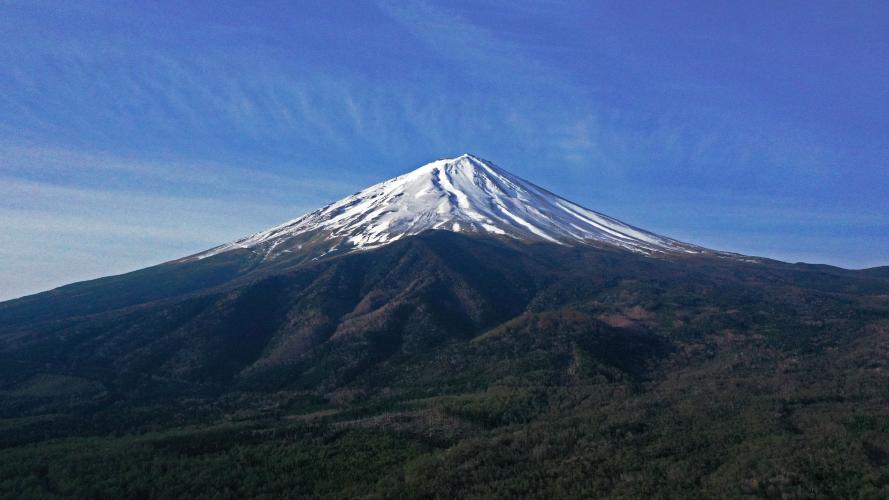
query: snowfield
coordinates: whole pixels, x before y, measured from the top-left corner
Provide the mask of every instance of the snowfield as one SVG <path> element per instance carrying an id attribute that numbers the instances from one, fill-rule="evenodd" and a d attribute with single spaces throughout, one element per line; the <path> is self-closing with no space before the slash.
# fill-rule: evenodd
<path id="1" fill-rule="evenodd" d="M 270 259 L 281 253 L 297 251 L 310 242 L 316 247 L 322 239 L 327 252 L 370 249 L 430 230 L 443 230 L 464 233 L 478 233 L 562 244 L 608 244 L 643 254 L 664 253 L 698 253 L 706 250 L 640 229 L 566 200 L 475 156 L 465 154 L 455 158 L 437 160 L 408 173 L 374 185 L 301 217 L 278 226 L 204 252 L 193 257 L 200 259 L 238 248 L 253 249 Z"/>

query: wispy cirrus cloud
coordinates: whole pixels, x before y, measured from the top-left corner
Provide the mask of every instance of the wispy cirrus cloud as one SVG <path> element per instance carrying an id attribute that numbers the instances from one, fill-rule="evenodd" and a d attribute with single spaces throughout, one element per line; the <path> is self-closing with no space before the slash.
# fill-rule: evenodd
<path id="1" fill-rule="evenodd" d="M 516 87 L 543 85 L 555 90 L 559 88 L 577 87 L 560 68 L 548 65 L 543 61 L 527 55 L 523 47 L 504 38 L 489 29 L 472 22 L 441 5 L 425 1 L 411 2 L 398 2 L 383 0 L 376 3 L 380 8 L 398 22 L 418 40 L 428 46 L 443 58 L 450 60 L 461 68 L 465 77 L 502 86 L 506 80 Z"/>
<path id="2" fill-rule="evenodd" d="M 94 189 L 101 188 L 109 190 L 119 189 L 156 192 L 158 183 L 167 186 L 169 190 L 211 196 L 218 199 L 239 199 L 294 200 L 295 193 L 311 202 L 340 195 L 361 184 L 365 179 L 355 179 L 351 181 L 306 175 L 285 175 L 265 170 L 254 165 L 233 165 L 207 160 L 166 159 L 158 160 L 117 155 L 110 153 L 28 145 L 5 145 L 0 142 L 0 175 L 5 175 L 12 179 L 47 181 L 56 185 L 85 185 Z M 300 174 L 319 172 L 325 168 L 323 164 L 290 166 Z"/>

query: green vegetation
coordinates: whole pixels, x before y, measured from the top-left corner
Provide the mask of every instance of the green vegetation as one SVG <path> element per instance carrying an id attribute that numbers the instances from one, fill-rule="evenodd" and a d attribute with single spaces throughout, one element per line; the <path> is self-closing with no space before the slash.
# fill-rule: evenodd
<path id="1" fill-rule="evenodd" d="M 824 267 L 711 260 L 660 261 L 604 251 L 584 252 L 546 246 L 526 249 L 439 235 L 258 280 L 248 285 L 92 316 L 78 316 L 20 328 L 18 321 L 0 332 L 0 498 L 400 498 L 540 498 L 569 497 L 658 498 L 889 498 L 889 279 L 881 271 L 853 272 Z"/>

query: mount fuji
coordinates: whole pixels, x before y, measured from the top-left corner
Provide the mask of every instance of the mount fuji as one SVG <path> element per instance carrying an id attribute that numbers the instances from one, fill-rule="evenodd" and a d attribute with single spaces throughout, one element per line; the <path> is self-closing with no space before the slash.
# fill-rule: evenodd
<path id="1" fill-rule="evenodd" d="M 57 289 L 0 304 L 0 326 L 69 318 L 217 290 L 235 289 L 273 275 L 293 272 L 348 255 L 369 254 L 418 239 L 429 243 L 430 235 L 459 237 L 458 240 L 480 245 L 484 240 L 524 252 L 535 246 L 581 250 L 614 252 L 652 260 L 714 259 L 762 263 L 761 259 L 712 250 L 646 231 L 573 203 L 476 156 L 465 154 L 456 157 L 436 160 L 407 173 L 379 183 L 278 226 L 199 253 L 129 273 L 64 286 Z"/>
<path id="2" fill-rule="evenodd" d="M 815 477 L 834 484 L 866 485 L 865 496 L 886 497 L 889 357 L 889 269 L 848 270 L 827 266 L 787 263 L 714 251 L 639 229 L 566 200 L 475 156 L 440 159 L 276 227 L 194 255 L 129 273 L 74 284 L 0 304 L 0 477 L 25 478 L 0 481 L 0 497 L 139 497 L 157 489 L 160 497 L 241 496 L 239 477 L 267 497 L 399 497 L 412 490 L 419 497 L 647 497 L 660 490 L 662 478 L 685 472 L 684 485 L 712 484 L 710 498 L 747 490 L 771 498 L 776 484 L 795 488 L 787 496 L 853 497 L 857 494 L 763 475 L 756 482 L 747 474 L 769 459 L 789 478 Z M 700 497 L 696 490 L 671 490 L 666 497 Z M 120 488 L 104 490 L 108 477 L 124 478 Z M 536 489 L 554 478 L 566 479 L 551 490 Z M 832 448 L 839 438 L 853 445 Z M 498 491 L 501 477 L 513 482 Z"/>
<path id="3" fill-rule="evenodd" d="M 202 259 L 237 249 L 248 249 L 266 260 L 275 260 L 295 253 L 316 258 L 328 255 L 375 248 L 430 230 L 439 230 L 566 245 L 582 245 L 611 246 L 646 255 L 714 253 L 703 248 L 649 232 L 573 203 L 504 170 L 490 162 L 469 154 L 434 161 L 405 174 L 374 185 L 294 220 L 196 255 L 190 259 Z"/>

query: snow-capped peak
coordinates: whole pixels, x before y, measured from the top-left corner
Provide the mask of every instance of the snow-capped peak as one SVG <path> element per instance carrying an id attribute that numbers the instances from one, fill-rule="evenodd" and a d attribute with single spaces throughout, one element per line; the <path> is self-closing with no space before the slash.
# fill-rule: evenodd
<path id="1" fill-rule="evenodd" d="M 434 161 L 405 174 L 377 184 L 287 223 L 197 255 L 202 258 L 237 248 L 250 248 L 270 259 L 280 254 L 312 248 L 320 255 L 336 251 L 350 251 L 373 248 L 430 230 L 443 230 L 563 244 L 609 244 L 645 254 L 671 252 L 697 253 L 703 249 L 633 227 L 607 216 L 577 205 L 507 172 L 489 162 L 469 154 Z"/>

